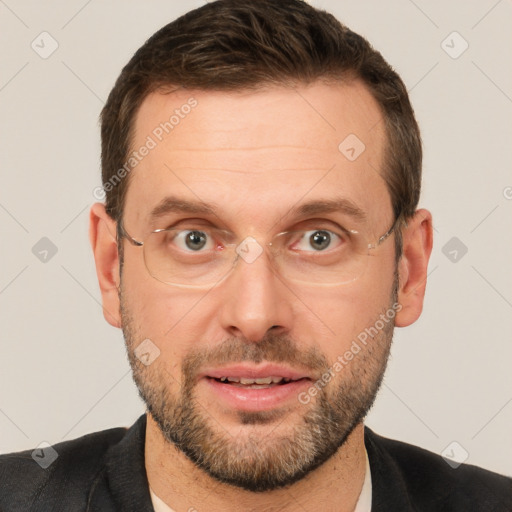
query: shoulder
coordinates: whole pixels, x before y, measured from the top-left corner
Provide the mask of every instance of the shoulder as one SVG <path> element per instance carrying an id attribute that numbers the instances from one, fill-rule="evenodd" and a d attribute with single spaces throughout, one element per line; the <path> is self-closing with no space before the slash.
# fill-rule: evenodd
<path id="1" fill-rule="evenodd" d="M 413 510 L 453 511 L 464 510 L 495 511 L 512 511 L 512 479 L 470 464 L 462 464 L 456 467 L 449 465 L 443 457 L 427 450 L 402 442 L 385 438 L 374 433 L 366 427 L 365 434 L 365 441 L 369 455 L 373 482 L 379 489 L 379 481 L 393 475 L 394 479 L 408 496 Z M 381 488 L 382 493 L 386 493 L 385 489 Z"/>
<path id="2" fill-rule="evenodd" d="M 69 503 L 79 503 L 86 498 L 90 486 L 96 475 L 102 471 L 104 463 L 105 455 L 112 446 L 117 444 L 123 439 L 127 432 L 127 428 L 114 428 L 83 436 L 74 440 L 58 443 L 50 447 L 0 455 L 0 510 L 28 510 L 42 495 L 67 496 Z"/>

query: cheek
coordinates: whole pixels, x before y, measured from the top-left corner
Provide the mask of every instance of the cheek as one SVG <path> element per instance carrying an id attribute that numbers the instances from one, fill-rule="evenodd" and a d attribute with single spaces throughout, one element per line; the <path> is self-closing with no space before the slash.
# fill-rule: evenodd
<path id="1" fill-rule="evenodd" d="M 147 338 L 154 342 L 168 361 L 174 360 L 186 347 L 186 342 L 200 330 L 197 311 L 201 309 L 197 294 L 160 283 L 150 276 L 144 266 L 140 267 L 133 263 L 123 274 L 123 301 L 126 311 L 129 315 L 133 330 L 136 335 L 135 343 L 139 343 Z"/>
<path id="2" fill-rule="evenodd" d="M 366 279 L 357 281 L 352 284 L 346 285 L 337 293 L 333 293 L 328 301 L 316 302 L 323 305 L 320 309 L 319 316 L 329 329 L 323 340 L 317 338 L 317 343 L 322 344 L 321 349 L 329 360 L 334 360 L 339 356 L 344 354 L 361 332 L 374 324 L 387 309 L 391 307 L 391 299 L 393 283 L 393 270 L 386 270 L 386 274 L 382 270 L 374 276 L 366 275 Z M 391 276 L 384 279 L 383 276 Z"/>

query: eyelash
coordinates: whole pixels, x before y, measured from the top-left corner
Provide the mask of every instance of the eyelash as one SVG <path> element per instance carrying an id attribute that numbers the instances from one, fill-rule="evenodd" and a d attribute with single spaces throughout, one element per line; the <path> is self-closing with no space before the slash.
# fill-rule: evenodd
<path id="1" fill-rule="evenodd" d="M 299 226 L 283 230 L 283 232 L 294 231 L 328 231 L 339 235 L 340 236 L 349 236 L 353 233 L 336 222 L 323 219 L 311 219 L 306 221 L 301 222 Z M 186 219 L 167 225 L 164 229 L 178 229 L 181 231 L 212 231 L 229 232 L 229 230 L 216 227 L 208 221 L 191 219 Z"/>
<path id="2" fill-rule="evenodd" d="M 202 246 L 198 251 L 188 250 L 182 247 L 179 248 L 186 252 L 197 253 L 206 252 L 224 245 L 232 245 L 232 240 L 226 243 L 225 236 L 215 236 L 214 230 L 202 227 L 200 228 L 196 227 L 192 228 L 188 227 L 173 227 L 177 232 L 170 242 L 177 246 L 181 245 L 185 242 L 186 233 L 197 231 L 206 234 L 208 238 L 207 243 L 211 247 L 201 252 Z M 305 233 L 326 232 L 331 235 L 328 246 L 326 251 L 317 251 L 320 252 L 328 252 L 337 249 L 347 241 L 351 233 L 342 228 L 339 233 L 330 228 L 314 225 L 314 227 L 306 227 L 299 229 L 289 230 L 284 233 L 291 233 L 298 231 Z M 290 246 L 296 246 L 305 240 L 307 244 L 307 238 L 298 237 L 297 239 L 290 238 L 289 242 Z M 298 249 L 294 247 L 294 249 L 300 252 L 317 252 L 304 249 Z"/>

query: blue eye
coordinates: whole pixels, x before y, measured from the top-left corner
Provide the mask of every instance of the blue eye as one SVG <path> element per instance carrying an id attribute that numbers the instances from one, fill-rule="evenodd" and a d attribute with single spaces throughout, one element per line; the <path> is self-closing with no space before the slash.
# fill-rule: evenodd
<path id="1" fill-rule="evenodd" d="M 311 230 L 302 232 L 302 236 L 294 248 L 305 251 L 324 251 L 325 249 L 332 248 L 331 246 L 337 242 L 337 246 L 341 241 L 341 237 L 335 233 L 327 230 Z"/>
<path id="2" fill-rule="evenodd" d="M 317 250 L 322 250 L 326 248 L 330 245 L 331 241 L 331 234 L 327 231 L 317 231 L 309 236 L 309 242 L 312 247 Z"/>
<path id="3" fill-rule="evenodd" d="M 213 245 L 213 242 L 207 233 L 203 231 L 195 230 L 185 230 L 180 232 L 173 238 L 173 242 L 181 249 L 190 250 L 195 252 L 199 251 L 204 248 L 211 249 Z"/>

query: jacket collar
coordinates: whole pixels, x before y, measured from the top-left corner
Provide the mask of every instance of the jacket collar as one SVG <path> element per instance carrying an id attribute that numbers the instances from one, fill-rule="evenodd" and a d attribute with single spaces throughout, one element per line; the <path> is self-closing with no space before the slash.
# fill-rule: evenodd
<path id="1" fill-rule="evenodd" d="M 105 469 L 97 478 L 89 499 L 88 510 L 135 512 L 154 512 L 151 500 L 145 465 L 145 452 L 146 415 L 142 415 L 128 431 L 122 440 L 107 452 Z M 379 441 L 379 437 L 365 426 L 365 444 L 369 459 L 372 478 L 372 512 L 388 512 L 393 509 L 402 512 L 416 512 L 408 497 L 409 494 L 402 474 L 392 457 L 388 454 Z"/>
<path id="2" fill-rule="evenodd" d="M 107 453 L 104 469 L 97 479 L 91 492 L 87 510 L 93 511 L 100 510 L 104 512 L 118 511 L 129 512 L 154 512 L 151 500 L 148 481 L 145 466 L 145 455 L 146 416 L 144 413 L 134 424 L 119 443 L 111 447 Z"/>
<path id="3" fill-rule="evenodd" d="M 411 503 L 409 497 L 409 492 L 406 486 L 404 478 L 399 468 L 394 460 L 384 448 L 379 440 L 379 436 L 374 433 L 371 429 L 365 426 L 365 444 L 370 464 L 370 468 L 372 479 L 372 512 L 387 512 L 391 511 L 410 512 L 416 512 L 417 509 Z"/>

